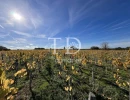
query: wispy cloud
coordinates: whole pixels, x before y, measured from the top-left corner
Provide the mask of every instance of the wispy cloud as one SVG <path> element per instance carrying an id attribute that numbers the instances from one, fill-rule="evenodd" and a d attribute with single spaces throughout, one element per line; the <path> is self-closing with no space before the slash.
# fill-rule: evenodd
<path id="1" fill-rule="evenodd" d="M 16 33 L 16 34 L 25 36 L 30 37 L 31 37 L 33 36 L 28 33 L 18 31 L 12 30 L 12 32 Z"/>
<path id="2" fill-rule="evenodd" d="M 44 34 L 34 34 L 22 32 L 13 30 L 11 31 L 19 35 L 25 36 L 29 38 L 34 38 L 32 37 L 37 38 L 45 38 L 47 36 Z"/>
<path id="3" fill-rule="evenodd" d="M 126 25 L 130 23 L 130 19 L 123 21 L 112 26 L 111 25 L 111 29 L 113 27 L 117 27 Z"/>
<path id="4" fill-rule="evenodd" d="M 0 33 L 0 38 L 4 38 L 8 36 L 9 36 L 9 34 L 5 34 L 1 33 L 3 34 Z"/>
<path id="5" fill-rule="evenodd" d="M 100 5 L 101 5 L 101 2 L 99 2 L 93 3 L 93 0 L 91 0 L 87 2 L 83 5 L 82 6 L 81 8 L 79 5 L 76 5 L 72 6 L 69 10 L 68 8 L 69 22 L 71 26 L 72 26 L 78 22 L 84 19 L 85 18 L 90 17 L 92 13 L 93 9 L 94 9 Z"/>
<path id="6" fill-rule="evenodd" d="M 123 28 L 130 27 L 130 25 L 125 25 L 127 26 L 122 26 L 111 29 L 112 30 L 117 30 Z"/>
<path id="7" fill-rule="evenodd" d="M 102 29 L 105 30 L 103 29 L 111 31 L 112 30 L 116 30 L 122 28 L 128 27 L 130 24 L 130 19 L 128 19 L 124 21 L 118 21 L 120 20 L 114 21 L 111 23 L 105 26 L 105 29 L 103 26 Z"/>
<path id="8" fill-rule="evenodd" d="M 34 19 L 34 17 L 30 18 L 31 21 L 35 29 L 39 27 L 40 25 L 44 24 L 43 19 L 42 20 L 41 16 L 37 15 Z"/>
<path id="9" fill-rule="evenodd" d="M 4 28 L 1 24 L 0 27 L 4 29 Z"/>

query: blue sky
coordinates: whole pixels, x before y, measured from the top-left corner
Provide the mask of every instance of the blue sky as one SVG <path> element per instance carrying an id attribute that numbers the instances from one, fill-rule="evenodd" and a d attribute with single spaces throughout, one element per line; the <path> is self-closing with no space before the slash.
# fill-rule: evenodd
<path id="1" fill-rule="evenodd" d="M 102 42 L 108 42 L 110 47 L 116 47 L 120 46 L 123 47 L 130 46 L 130 0 L 0 0 L 0 45 L 2 45 L 12 49 L 29 49 L 37 47 L 43 47 L 48 48 L 52 47 L 53 41 L 54 40 L 48 40 L 48 38 L 61 38 L 61 40 L 57 40 L 57 47 L 61 47 L 66 46 L 66 37 L 74 37 L 79 39 L 83 48 L 89 48 L 92 46 L 100 46 Z M 14 12 L 20 15 L 22 18 L 21 20 L 17 20 L 13 15 Z"/>

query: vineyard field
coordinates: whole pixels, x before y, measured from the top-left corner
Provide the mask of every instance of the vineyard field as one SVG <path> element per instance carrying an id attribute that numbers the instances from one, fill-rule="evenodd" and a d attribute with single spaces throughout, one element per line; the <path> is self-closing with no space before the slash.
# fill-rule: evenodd
<path id="1" fill-rule="evenodd" d="M 130 78 L 130 50 L 81 50 L 75 54 L 66 54 L 66 50 L 57 50 L 57 54 L 53 54 L 53 50 L 13 50 L 9 51 L 0 51 L 0 100 L 88 100 L 89 94 L 90 92 L 94 93 L 97 100 L 129 100 Z"/>

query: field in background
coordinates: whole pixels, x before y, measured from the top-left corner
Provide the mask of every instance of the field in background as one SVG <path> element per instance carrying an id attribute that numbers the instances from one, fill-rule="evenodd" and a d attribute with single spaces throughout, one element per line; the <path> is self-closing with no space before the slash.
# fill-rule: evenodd
<path id="1" fill-rule="evenodd" d="M 88 99 L 89 92 L 93 92 L 96 96 L 98 100 L 128 100 L 129 96 L 129 89 L 130 81 L 129 83 L 130 75 L 130 50 L 81 50 L 77 53 L 75 55 L 71 55 L 65 54 L 66 50 L 57 50 L 57 54 L 53 54 L 53 50 L 49 51 L 50 50 L 19 50 L 17 51 L 1 51 L 0 54 L 0 99 L 4 99 L 6 98 L 9 100 L 30 100 L 30 98 L 36 100 L 84 100 Z M 75 51 L 70 51 L 73 52 Z"/>

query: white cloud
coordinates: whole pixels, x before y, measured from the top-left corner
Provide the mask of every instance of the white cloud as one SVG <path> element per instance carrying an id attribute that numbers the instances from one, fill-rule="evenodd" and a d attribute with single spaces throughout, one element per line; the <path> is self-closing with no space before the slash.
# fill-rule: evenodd
<path id="1" fill-rule="evenodd" d="M 28 44 L 32 46 L 34 44 Z"/>
<path id="2" fill-rule="evenodd" d="M 16 41 L 0 41 L 0 43 L 5 44 L 4 45 L 4 46 L 10 49 L 33 49 L 39 47 L 37 46 L 32 44 L 32 45 L 25 43 L 19 43 Z M 1 45 L 2 44 L 0 44 L 0 45 Z"/>
<path id="3" fill-rule="evenodd" d="M 28 41 L 26 39 L 22 38 L 14 38 L 17 42 L 22 43 L 27 43 Z"/>
<path id="4" fill-rule="evenodd" d="M 0 41 L 1 43 L 13 45 L 19 42 L 13 40 L 9 40 L 7 41 Z"/>
<path id="5" fill-rule="evenodd" d="M 47 36 L 43 34 L 39 34 L 34 37 L 39 38 L 45 38 Z"/>
<path id="6" fill-rule="evenodd" d="M 119 42 L 109 43 L 110 47 L 125 47 L 130 46 L 130 41 L 123 41 L 125 42 L 121 41 L 123 42 L 120 41 Z"/>

